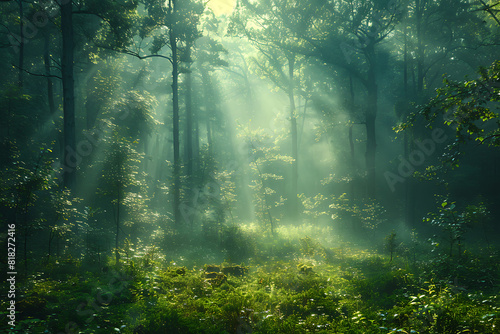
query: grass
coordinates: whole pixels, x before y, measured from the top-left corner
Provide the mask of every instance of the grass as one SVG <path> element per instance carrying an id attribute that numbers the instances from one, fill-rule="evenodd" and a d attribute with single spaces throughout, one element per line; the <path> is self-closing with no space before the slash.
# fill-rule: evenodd
<path id="1" fill-rule="evenodd" d="M 485 250 L 466 253 L 459 259 L 431 254 L 410 262 L 402 250 L 390 263 L 388 254 L 381 254 L 373 250 L 359 249 L 335 239 L 327 229 L 308 227 L 307 234 L 298 228 L 281 228 L 277 236 L 258 239 L 256 227 L 249 226 L 242 229 L 232 241 L 232 247 L 243 247 L 248 254 L 245 263 L 226 260 L 216 262 L 219 256 L 195 257 L 203 251 L 186 252 L 195 256 L 182 257 L 180 252 L 164 252 L 157 248 L 128 245 L 121 267 L 115 266 L 110 258 L 107 270 L 98 271 L 74 259 L 53 263 L 23 284 L 23 295 L 18 297 L 18 323 L 11 333 L 126 333 L 130 334 L 181 333 L 446 333 L 500 333 L 500 302 L 498 298 L 499 258 L 497 253 Z M 4 318 L 0 330 L 9 332 Z"/>

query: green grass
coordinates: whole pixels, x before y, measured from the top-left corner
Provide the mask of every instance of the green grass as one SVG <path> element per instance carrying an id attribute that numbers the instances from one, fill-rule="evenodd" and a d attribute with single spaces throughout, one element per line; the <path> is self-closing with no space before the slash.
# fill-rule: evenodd
<path id="1" fill-rule="evenodd" d="M 228 261 L 202 263 L 200 259 L 167 261 L 168 257 L 158 249 L 128 249 L 121 267 L 113 266 L 111 258 L 108 272 L 92 272 L 76 261 L 67 261 L 49 265 L 46 272 L 34 276 L 23 285 L 24 293 L 18 297 L 18 323 L 13 333 L 124 333 L 132 334 L 179 333 L 427 333 L 500 333 L 500 301 L 498 295 L 499 259 L 497 253 L 486 255 L 486 250 L 466 253 L 461 259 L 430 255 L 410 265 L 404 256 L 397 257 L 390 263 L 387 255 L 360 249 L 328 239 L 320 229 L 321 238 L 315 238 L 312 229 L 307 237 L 295 229 L 289 229 L 276 237 L 263 239 L 249 238 L 245 249 L 253 252 L 242 265 L 249 271 L 239 270 L 237 276 L 219 274 L 207 275 L 204 265 L 218 265 L 222 268 L 234 265 Z M 8 332 L 4 313 L 0 330 Z M 253 232 L 244 229 L 240 232 L 240 237 Z M 64 263 L 60 273 L 57 268 Z M 67 270 L 72 263 L 74 270 Z"/>

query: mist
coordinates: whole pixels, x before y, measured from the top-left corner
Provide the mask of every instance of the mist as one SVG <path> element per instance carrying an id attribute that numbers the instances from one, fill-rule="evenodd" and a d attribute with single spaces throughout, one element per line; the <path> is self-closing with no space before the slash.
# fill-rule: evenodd
<path id="1" fill-rule="evenodd" d="M 499 85 L 500 17 L 493 1 L 440 0 L 436 1 L 259 0 L 79 1 L 10 1 L 1 1 L 0 86 L 0 222 L 2 298 L 1 332 L 10 333 L 445 333 L 497 333 L 500 325 L 498 292 L 500 275 L 498 234 L 500 170 Z"/>

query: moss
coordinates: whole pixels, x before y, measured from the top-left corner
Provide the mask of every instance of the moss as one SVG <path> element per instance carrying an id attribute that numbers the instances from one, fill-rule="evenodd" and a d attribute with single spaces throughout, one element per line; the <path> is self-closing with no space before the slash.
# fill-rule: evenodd
<path id="1" fill-rule="evenodd" d="M 222 273 L 224 273 L 226 275 L 237 276 L 241 276 L 245 275 L 248 271 L 248 267 L 243 266 L 239 265 L 232 265 L 230 266 L 226 266 L 222 268 Z"/>
<path id="2" fill-rule="evenodd" d="M 75 332 L 88 333 L 203 333 L 364 333 L 415 332 L 428 334 L 470 332 L 491 334 L 500 326 L 500 300 L 494 290 L 480 290 L 481 285 L 472 285 L 477 291 L 463 286 L 463 282 L 471 282 L 473 277 L 470 270 L 491 266 L 483 273 L 490 274 L 499 269 L 495 258 L 467 256 L 470 263 L 464 263 L 462 268 L 453 268 L 452 263 L 446 262 L 446 266 L 434 268 L 433 277 L 448 278 L 450 272 L 461 274 L 456 281 L 446 279 L 426 280 L 431 275 L 428 271 L 435 259 L 424 261 L 414 269 L 405 269 L 401 258 L 394 258 L 390 266 L 384 257 L 372 252 L 344 248 L 334 261 L 317 260 L 317 253 L 306 258 L 302 252 L 291 258 L 257 261 L 251 262 L 251 267 L 227 262 L 220 264 L 205 264 L 197 269 L 165 263 L 154 266 L 147 265 L 139 257 L 105 273 L 100 272 L 79 274 L 76 264 L 74 272 L 63 280 L 46 279 L 41 275 L 31 281 L 18 304 L 23 320 L 19 324 L 21 332 L 37 332 L 40 327 L 53 332 L 64 332 L 66 324 L 75 323 Z M 310 239 L 306 244 L 318 246 Z"/>

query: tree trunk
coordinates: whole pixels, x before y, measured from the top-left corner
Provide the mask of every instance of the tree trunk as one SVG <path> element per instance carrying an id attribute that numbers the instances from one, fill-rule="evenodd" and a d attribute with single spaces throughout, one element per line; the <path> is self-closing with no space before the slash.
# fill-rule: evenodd
<path id="1" fill-rule="evenodd" d="M 411 177 L 406 180 L 404 188 L 405 194 L 405 219 L 406 225 L 413 228 L 414 227 L 415 207 L 415 194 L 414 183 Z M 404 105 L 403 103 L 404 108 L 401 114 L 402 119 L 408 115 L 408 101 L 409 97 L 408 90 L 408 62 L 407 39 L 407 32 L 405 28 L 404 37 L 404 58 L 403 79 Z M 411 134 L 409 128 L 407 132 L 406 130 L 403 135 L 403 143 L 404 147 L 403 156 L 407 161 L 409 156 L 411 145 L 411 140 L 410 142 Z"/>
<path id="2" fill-rule="evenodd" d="M 211 122 L 209 114 L 207 112 L 206 125 L 207 138 L 208 150 L 208 155 L 211 156 L 212 156 L 213 150 L 213 138 L 212 133 Z M 209 111 L 208 109 L 207 111 Z"/>
<path id="3" fill-rule="evenodd" d="M 375 163 L 376 153 L 376 120 L 378 96 L 377 97 L 376 70 L 376 64 L 374 47 L 373 44 L 367 47 L 367 56 L 369 63 L 369 67 L 367 79 L 367 84 L 368 96 L 366 110 L 366 134 L 367 138 L 366 147 L 366 153 L 365 157 L 366 161 L 367 181 L 367 194 L 369 198 L 376 199 L 376 167 Z"/>
<path id="4" fill-rule="evenodd" d="M 176 226 L 179 227 L 181 222 L 180 201 L 180 189 L 181 185 L 180 168 L 180 149 L 179 126 L 179 110 L 178 87 L 178 79 L 179 75 L 178 66 L 177 43 L 177 38 L 173 26 L 175 26 L 171 23 L 169 28 L 169 36 L 172 53 L 172 91 L 173 113 L 173 146 L 174 154 L 173 187 L 173 203 L 174 221 Z M 169 12 L 171 17 L 175 17 L 176 7 L 176 0 L 169 0 Z"/>
<path id="5" fill-rule="evenodd" d="M 187 68 L 185 80 L 185 109 L 186 117 L 185 140 L 185 151 L 186 173 L 189 183 L 193 173 L 193 128 L 192 105 L 192 81 L 190 65 L 191 63 L 191 45 L 186 45 L 186 60 Z"/>
<path id="6" fill-rule="evenodd" d="M 349 110 L 351 118 L 348 131 L 348 135 L 350 150 L 350 156 L 351 174 L 352 176 L 350 182 L 350 199 L 353 200 L 355 199 L 355 186 L 354 179 L 356 176 L 355 149 L 353 137 L 353 125 L 355 100 L 355 96 L 352 77 L 352 73 L 349 76 L 350 91 Z"/>
<path id="7" fill-rule="evenodd" d="M 101 104 L 97 100 L 87 97 L 85 102 L 86 118 L 86 129 L 90 131 L 94 128 L 98 116 L 100 112 Z M 87 92 L 93 89 L 93 78 L 97 70 L 97 65 L 91 62 L 88 66 L 87 73 L 89 73 L 87 83 L 86 82 L 87 88 Z"/>
<path id="8" fill-rule="evenodd" d="M 210 115 L 215 109 L 214 103 L 212 103 L 213 96 L 212 92 L 210 88 L 211 86 L 211 82 L 209 74 L 206 69 L 201 69 L 202 81 L 204 92 L 205 107 L 206 127 L 207 138 L 208 146 L 208 153 L 211 157 L 213 146 L 212 133 Z"/>
<path id="9" fill-rule="evenodd" d="M 200 146 L 199 122 L 199 119 L 198 106 L 195 106 L 192 111 L 193 121 L 193 173 L 197 173 L 198 171 L 199 162 Z"/>
<path id="10" fill-rule="evenodd" d="M 289 83 L 288 92 L 290 104 L 290 128 L 292 144 L 292 157 L 294 160 L 292 163 L 292 176 L 291 181 L 290 204 L 290 215 L 292 219 L 296 219 L 298 214 L 298 200 L 297 196 L 298 190 L 298 165 L 299 161 L 298 152 L 298 142 L 297 121 L 295 113 L 294 83 L 294 78 L 295 56 L 291 54 L 288 59 L 289 79 Z"/>
<path id="11" fill-rule="evenodd" d="M 416 0 L 416 13 L 415 11 L 416 16 L 417 44 L 417 98 L 420 99 L 423 91 L 424 73 L 424 52 L 423 43 L 422 26 L 423 10 L 423 6 L 421 0 Z"/>
<path id="12" fill-rule="evenodd" d="M 19 29 L 20 27 L 19 54 L 19 63 L 18 80 L 18 84 L 21 89 L 23 87 L 23 83 L 24 61 L 24 5 L 23 0 L 19 0 L 19 16 L 20 22 Z"/>
<path id="13" fill-rule="evenodd" d="M 121 197 L 121 187 L 122 186 L 118 185 L 117 190 L 117 204 L 116 223 L 115 244 L 115 253 L 116 265 L 119 265 L 120 261 L 119 248 L 119 237 L 120 221 L 120 217 Z"/>
<path id="14" fill-rule="evenodd" d="M 74 161 L 76 152 L 75 147 L 75 108 L 73 62 L 74 53 L 72 13 L 72 1 L 62 1 L 61 8 L 62 51 L 63 106 L 64 122 L 64 136 L 63 165 L 67 167 L 63 175 L 63 182 L 64 186 L 70 189 L 74 188 L 76 181 L 76 165 L 78 161 Z"/>
<path id="15" fill-rule="evenodd" d="M 44 36 L 44 57 L 45 73 L 47 77 L 47 97 L 49 108 L 50 115 L 53 116 L 56 110 L 55 106 L 53 88 L 53 82 L 52 82 L 50 66 L 51 66 L 50 57 L 50 36 L 46 33 Z"/>

